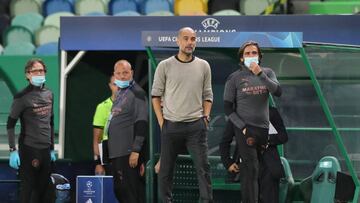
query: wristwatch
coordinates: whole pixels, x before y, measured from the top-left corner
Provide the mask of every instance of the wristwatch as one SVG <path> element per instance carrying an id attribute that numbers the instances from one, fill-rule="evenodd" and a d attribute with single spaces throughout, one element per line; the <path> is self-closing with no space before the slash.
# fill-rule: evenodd
<path id="1" fill-rule="evenodd" d="M 202 118 L 207 121 L 208 124 L 211 120 L 211 117 L 208 115 L 203 115 L 203 117 Z"/>

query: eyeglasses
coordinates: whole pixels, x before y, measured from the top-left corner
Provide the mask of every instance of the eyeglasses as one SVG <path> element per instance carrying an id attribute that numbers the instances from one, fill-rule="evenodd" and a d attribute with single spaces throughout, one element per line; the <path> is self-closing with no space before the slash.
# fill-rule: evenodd
<path id="1" fill-rule="evenodd" d="M 252 52 L 248 51 L 250 52 L 244 52 L 245 57 L 246 56 L 249 56 L 250 54 L 253 55 L 258 55 L 258 52 L 256 51 L 250 51 Z"/>
<path id="2" fill-rule="evenodd" d="M 31 70 L 27 72 L 29 73 L 34 74 L 38 73 L 36 74 L 44 74 L 46 71 L 43 69 L 34 69 L 36 70 Z"/>

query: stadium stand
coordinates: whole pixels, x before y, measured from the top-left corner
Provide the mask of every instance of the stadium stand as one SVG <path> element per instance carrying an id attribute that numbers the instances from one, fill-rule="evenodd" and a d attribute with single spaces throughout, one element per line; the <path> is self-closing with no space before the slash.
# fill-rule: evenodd
<path id="1" fill-rule="evenodd" d="M 67 0 L 46 0 L 43 4 L 42 9 L 43 7 L 43 13 L 45 17 L 55 13 L 61 12 L 74 13 L 74 7 L 72 3 Z"/>
<path id="2" fill-rule="evenodd" d="M 148 13 L 147 16 L 174 16 L 174 14 L 170 11 L 154 11 L 156 12 Z"/>
<path id="3" fill-rule="evenodd" d="M 44 21 L 44 26 L 49 25 L 50 25 L 60 28 L 60 17 L 67 16 L 74 16 L 74 14 L 70 12 L 58 12 L 47 16 Z"/>
<path id="4" fill-rule="evenodd" d="M 241 13 L 239 11 L 231 9 L 223 9 L 225 10 L 221 10 L 217 11 L 211 15 L 218 16 L 216 15 L 225 16 L 234 16 L 241 15 Z"/>
<path id="5" fill-rule="evenodd" d="M 75 2 L 75 13 L 78 15 L 85 15 L 89 13 L 97 12 L 106 14 L 107 12 L 107 7 L 103 1 L 101 0 L 79 0 Z"/>
<path id="6" fill-rule="evenodd" d="M 38 30 L 37 31 L 35 35 L 35 44 L 38 46 L 51 42 L 58 42 L 60 36 L 60 32 L 59 28 L 54 26 L 48 25 L 42 27 Z"/>
<path id="7" fill-rule="evenodd" d="M 26 13 L 15 16 L 12 20 L 11 23 L 12 26 L 21 26 L 27 28 L 32 34 L 36 33 L 34 32 L 39 29 L 42 25 L 44 19 L 43 16 L 38 13 Z"/>
<path id="8" fill-rule="evenodd" d="M 108 5 L 109 9 L 109 14 L 112 15 L 116 15 L 116 14 L 129 11 L 136 12 L 138 13 L 138 10 L 136 2 L 132 0 L 111 0 Z"/>
<path id="9" fill-rule="evenodd" d="M 147 0 L 145 4 L 144 5 L 144 14 L 147 15 L 150 13 L 158 12 L 162 11 L 166 11 L 170 12 L 171 11 L 169 2 L 166 0 Z"/>
<path id="10" fill-rule="evenodd" d="M 136 11 L 124 11 L 114 14 L 114 16 L 141 16 L 141 14 Z"/>
<path id="11" fill-rule="evenodd" d="M 3 55 L 33 55 L 35 50 L 35 46 L 32 43 L 24 41 L 23 42 L 13 43 L 7 45 L 4 49 Z"/>
<path id="12" fill-rule="evenodd" d="M 268 1 L 260 0 L 244 0 L 240 1 L 240 12 L 246 15 L 259 15 L 264 12 L 264 11 L 269 5 Z"/>
<path id="13" fill-rule="evenodd" d="M 229 0 L 225 1 L 219 0 L 209 0 L 208 3 L 208 8 L 209 12 L 208 13 L 213 15 L 217 12 L 225 10 L 234 10 L 239 12 L 239 0 Z"/>
<path id="14" fill-rule="evenodd" d="M 3 44 L 6 46 L 13 43 L 26 42 L 32 43 L 34 38 L 33 35 L 30 30 L 22 26 L 10 26 L 4 31 L 3 36 Z"/>
<path id="15" fill-rule="evenodd" d="M 9 8 L 10 0 L 0 0 L 0 14 L 9 14 Z"/>
<path id="16" fill-rule="evenodd" d="M 309 14 L 354 14 L 360 12 L 360 1 L 357 0 L 341 1 L 340 0 L 336 1 L 332 0 L 332 1 L 309 2 Z"/>
<path id="17" fill-rule="evenodd" d="M 35 53 L 37 55 L 42 55 L 40 56 L 47 55 L 57 55 L 58 53 L 58 43 L 56 42 L 48 42 L 50 43 L 46 43 L 41 45 L 36 48 Z"/>
<path id="18" fill-rule="evenodd" d="M 2 14 L 0 14 L 0 33 L 3 34 L 3 33 L 10 24 L 11 20 L 10 22 L 10 18 L 8 14 L 4 13 Z M 0 38 L 0 42 L 3 43 L 2 38 L 1 36 Z"/>
<path id="19" fill-rule="evenodd" d="M 183 16 L 184 15 L 207 15 L 208 7 L 207 9 L 207 4 L 206 4 L 201 0 L 175 0 L 174 5 L 174 11 L 175 15 Z"/>
<path id="20" fill-rule="evenodd" d="M 41 14 L 40 5 L 34 0 L 12 0 L 10 4 L 10 13 L 12 17 L 20 14 L 29 13 L 37 13 Z"/>

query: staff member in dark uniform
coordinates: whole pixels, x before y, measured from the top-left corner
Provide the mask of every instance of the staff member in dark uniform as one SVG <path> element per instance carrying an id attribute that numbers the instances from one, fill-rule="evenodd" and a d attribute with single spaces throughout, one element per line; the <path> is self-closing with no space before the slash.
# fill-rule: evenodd
<path id="1" fill-rule="evenodd" d="M 266 139 L 268 135 L 269 121 L 269 110 L 268 105 L 270 92 L 276 96 L 281 96 L 281 88 L 274 71 L 266 67 L 260 66 L 262 55 L 259 45 L 256 42 L 250 41 L 243 44 L 239 50 L 239 59 L 241 64 L 239 69 L 230 75 L 226 81 L 224 93 L 224 110 L 225 114 L 233 125 L 236 136 L 240 138 L 239 147 L 240 156 L 242 160 L 243 171 L 241 172 L 242 198 L 242 203 L 257 203 L 259 195 L 258 179 L 259 177 L 259 160 L 258 158 L 259 146 L 266 144 Z"/>
<path id="2" fill-rule="evenodd" d="M 259 183 L 260 199 L 259 197 L 261 203 L 279 203 L 279 182 L 281 178 L 285 176 L 284 170 L 282 166 L 279 154 L 276 147 L 278 145 L 286 143 L 288 139 L 288 136 L 281 116 L 276 108 L 270 106 L 269 111 L 270 123 L 274 126 L 275 132 L 270 132 L 268 136 L 267 144 L 261 147 L 260 153 L 258 154 L 259 162 Z M 234 133 L 233 126 L 232 122 L 228 121 L 226 125 L 225 131 L 219 146 L 221 155 L 221 159 L 226 169 L 234 176 L 231 177 L 236 177 L 237 173 L 243 173 L 241 163 L 242 162 L 239 151 L 238 144 L 240 141 L 239 137 L 236 137 Z M 236 146 L 233 157 L 230 157 L 230 144 L 235 136 Z"/>
<path id="3" fill-rule="evenodd" d="M 144 170 L 143 163 L 146 156 L 145 143 L 148 132 L 148 105 L 146 93 L 133 79 L 133 71 L 129 62 L 125 60 L 119 60 L 115 65 L 114 69 L 115 83 L 119 88 L 116 98 L 113 104 L 109 118 L 107 129 L 108 135 L 108 141 L 109 157 L 111 161 L 114 181 L 114 189 L 117 199 L 122 203 L 141 203 L 145 202 L 145 183 L 142 177 Z"/>
<path id="4" fill-rule="evenodd" d="M 56 160 L 54 149 L 54 133 L 53 110 L 53 95 L 51 91 L 45 87 L 45 75 L 47 70 L 45 65 L 41 59 L 30 59 L 25 66 L 25 74 L 26 78 L 29 82 L 28 86 L 20 92 L 15 95 L 11 108 L 7 123 L 7 128 L 10 151 L 10 156 L 9 163 L 12 168 L 19 169 L 20 179 L 20 203 L 37 202 L 45 202 L 46 192 L 50 179 L 50 173 L 51 171 L 50 162 Z M 20 117 L 21 130 L 18 143 L 19 145 L 19 150 L 16 149 L 15 140 L 15 124 Z"/>

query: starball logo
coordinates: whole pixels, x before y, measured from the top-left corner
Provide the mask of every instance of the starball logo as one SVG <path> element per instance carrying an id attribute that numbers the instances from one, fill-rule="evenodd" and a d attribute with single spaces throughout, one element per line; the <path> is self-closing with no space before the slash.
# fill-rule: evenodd
<path id="1" fill-rule="evenodd" d="M 218 20 L 214 18 L 205 18 L 201 23 L 204 29 L 202 30 L 194 30 L 197 32 L 236 32 L 236 29 L 218 29 L 221 24 L 222 23 Z"/>
<path id="2" fill-rule="evenodd" d="M 206 18 L 206 19 L 201 22 L 201 23 L 206 30 L 208 28 L 211 27 L 215 29 L 217 29 L 217 27 L 218 27 L 220 23 L 217 19 L 213 18 Z"/>
<path id="3" fill-rule="evenodd" d="M 92 189 L 92 185 L 93 185 L 92 181 L 87 181 L 86 184 L 87 190 L 91 190 Z"/>

